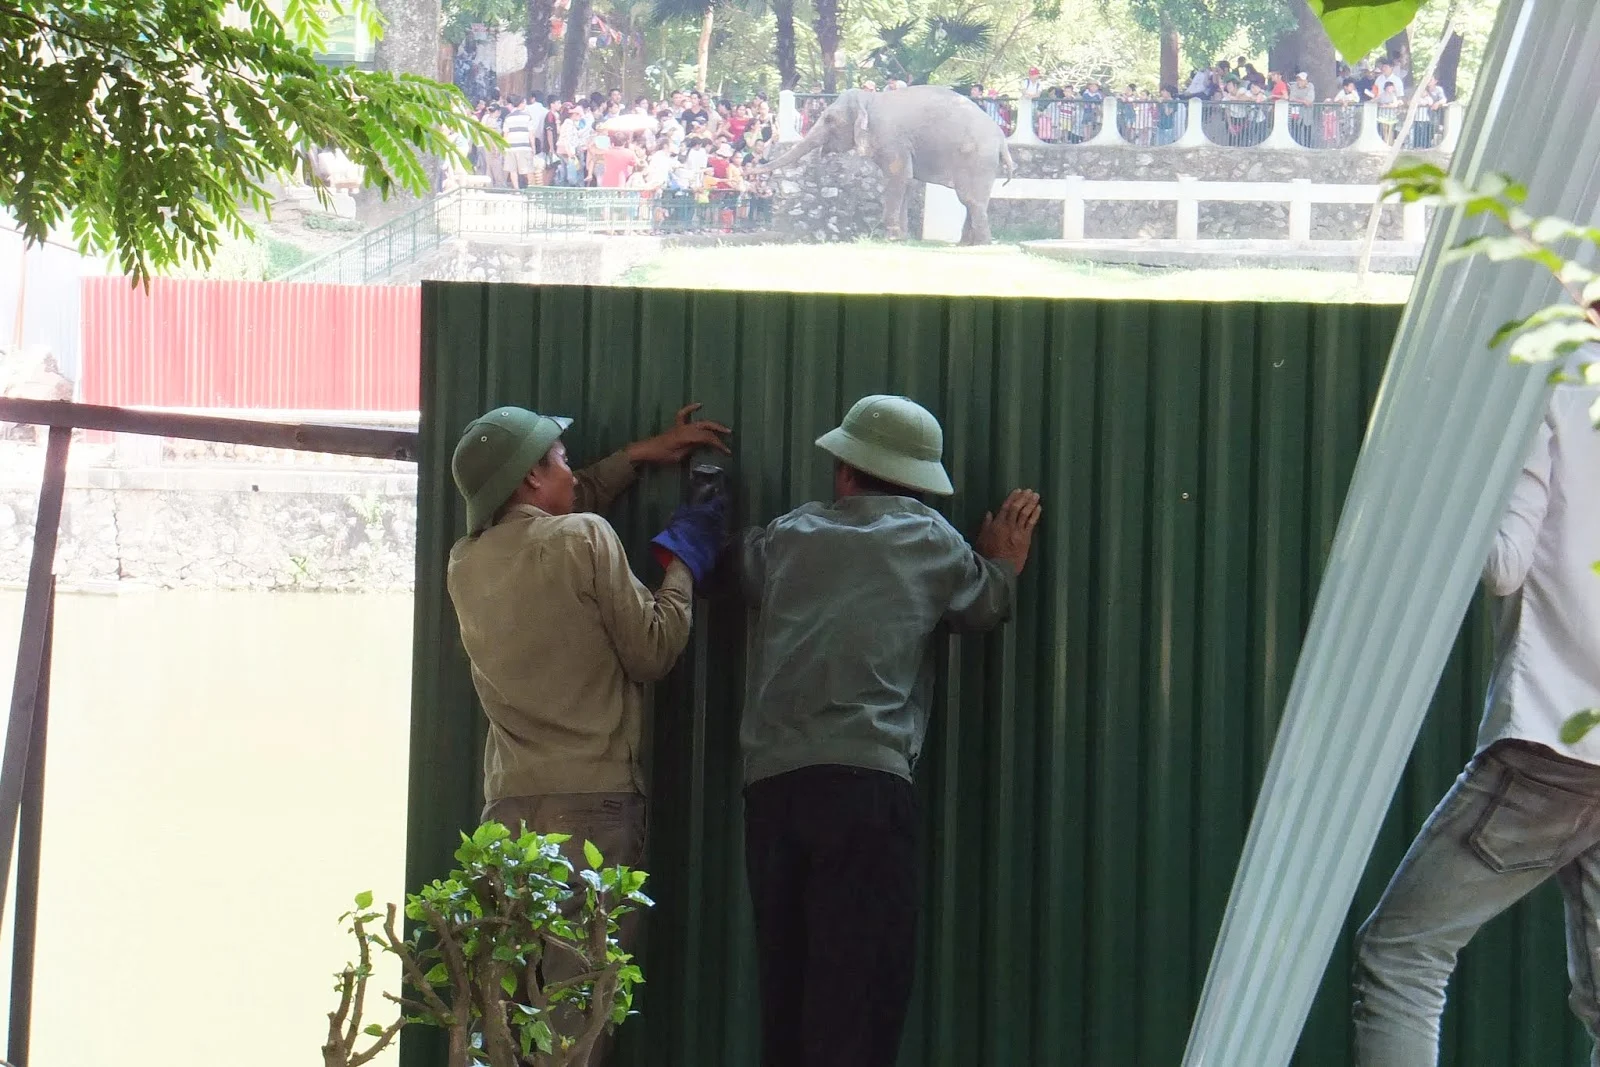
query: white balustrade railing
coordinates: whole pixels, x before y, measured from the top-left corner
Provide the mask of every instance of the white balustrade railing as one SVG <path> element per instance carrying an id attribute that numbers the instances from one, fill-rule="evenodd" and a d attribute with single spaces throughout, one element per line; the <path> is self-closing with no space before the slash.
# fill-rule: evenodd
<path id="1" fill-rule="evenodd" d="M 1312 206 L 1319 204 L 1372 206 L 1379 198 L 1382 187 L 1375 184 L 1323 184 L 1300 178 L 1285 182 L 1223 182 L 1181 177 L 1174 181 L 1087 180 L 1078 175 L 1057 179 L 1018 178 L 996 182 L 991 198 L 1058 201 L 1062 204 L 1062 239 L 1085 240 L 1086 204 L 1099 201 L 1173 202 L 1176 206 L 1174 240 L 1199 242 L 1199 205 L 1205 202 L 1282 203 L 1288 204 L 1288 243 L 1301 244 L 1312 242 Z M 949 187 L 930 185 L 926 187 L 921 238 L 931 241 L 959 241 L 965 221 L 965 210 Z M 1423 204 L 1401 204 L 1402 242 L 1420 245 L 1425 236 L 1428 215 Z"/>
<path id="2" fill-rule="evenodd" d="M 1404 108 L 1365 104 L 1228 101 L 1090 101 L 1025 97 L 1013 100 L 979 102 L 1003 127 L 1015 117 L 1008 142 L 1023 145 L 1055 144 L 1103 147 L 1215 147 L 1315 151 L 1342 150 L 1380 153 L 1390 151 L 1404 119 Z M 1406 148 L 1452 153 L 1459 140 L 1464 109 L 1459 103 L 1450 103 L 1439 109 L 1419 109 Z M 798 140 L 829 98 L 780 91 L 776 137 L 780 141 Z"/>

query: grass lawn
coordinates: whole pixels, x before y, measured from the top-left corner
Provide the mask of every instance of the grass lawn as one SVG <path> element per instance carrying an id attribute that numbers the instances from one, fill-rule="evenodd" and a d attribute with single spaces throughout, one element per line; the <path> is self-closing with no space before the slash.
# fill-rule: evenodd
<path id="1" fill-rule="evenodd" d="M 1406 275 L 1372 274 L 1359 287 L 1354 273 L 1269 269 L 1172 270 L 1061 262 L 1030 254 L 1015 246 L 996 245 L 976 250 L 921 242 L 898 244 L 866 240 L 847 244 L 738 245 L 673 248 L 625 273 L 615 284 L 659 287 L 843 293 L 914 293 L 960 295 L 1153 299 L 1404 303 L 1413 281 Z"/>

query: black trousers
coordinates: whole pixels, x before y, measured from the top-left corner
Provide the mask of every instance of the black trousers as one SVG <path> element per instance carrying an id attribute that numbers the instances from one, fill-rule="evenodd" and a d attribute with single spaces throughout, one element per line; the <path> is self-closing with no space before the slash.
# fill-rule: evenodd
<path id="1" fill-rule="evenodd" d="M 745 789 L 746 863 L 755 916 L 760 994 L 762 1067 L 894 1067 L 913 983 L 919 903 L 916 799 L 910 783 L 890 773 L 842 766 L 814 766 L 756 782 Z"/>

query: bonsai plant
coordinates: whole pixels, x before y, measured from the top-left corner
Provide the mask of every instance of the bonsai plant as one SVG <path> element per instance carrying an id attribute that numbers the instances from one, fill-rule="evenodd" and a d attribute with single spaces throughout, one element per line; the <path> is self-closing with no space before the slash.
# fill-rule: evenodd
<path id="1" fill-rule="evenodd" d="M 404 910 L 413 932 L 402 938 L 398 928 L 399 908 L 389 903 L 384 914 L 372 910 L 372 894 L 362 893 L 346 919 L 357 942 L 357 959 L 336 976 L 339 1005 L 329 1016 L 329 1037 L 323 1048 L 324 1067 L 360 1067 L 381 1052 L 405 1024 L 435 1026 L 448 1032 L 448 1067 L 561 1067 L 582 1060 L 606 1030 L 621 1024 L 632 1012 L 634 990 L 644 977 L 617 939 L 620 918 L 652 903 L 642 892 L 647 873 L 622 866 L 604 867 L 604 858 L 592 842 L 583 844 L 587 868 L 577 871 L 560 850 L 568 837 L 525 832 L 518 836 L 499 823 L 487 823 L 463 838 L 455 855 L 460 867 L 408 896 Z M 361 1025 L 375 951 L 398 957 L 405 979 L 404 992 L 383 994 L 401 1013 L 393 1022 Z M 551 951 L 570 953 L 581 962 L 581 974 L 558 982 L 545 979 L 541 965 Z M 372 1039 L 364 1049 L 357 1049 L 362 1035 Z M 556 1026 L 557 1010 L 569 1022 Z"/>

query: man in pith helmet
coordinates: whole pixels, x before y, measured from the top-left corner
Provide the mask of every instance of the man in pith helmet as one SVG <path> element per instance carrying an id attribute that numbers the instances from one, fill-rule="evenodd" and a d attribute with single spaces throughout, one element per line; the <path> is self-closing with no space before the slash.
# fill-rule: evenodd
<path id="1" fill-rule="evenodd" d="M 932 414 L 906 397 L 866 396 L 817 445 L 836 458 L 834 503 L 809 503 L 744 536 L 741 545 L 741 585 L 757 612 L 741 736 L 745 778 L 747 871 L 756 919 L 763 1067 L 893 1067 L 911 992 L 918 908 L 917 812 L 911 777 L 926 732 L 932 688 L 932 644 L 940 627 L 986 632 L 1007 620 L 1041 508 L 1038 494 L 1018 488 L 984 523 L 975 548 L 923 499 L 954 492 L 942 462 L 942 429 Z"/>
<path id="2" fill-rule="evenodd" d="M 668 566 L 654 594 L 632 574 L 622 543 L 600 512 L 634 481 L 638 466 L 678 464 L 699 448 L 728 450 L 722 439 L 731 431 L 716 422 L 689 421 L 694 405 L 680 411 L 674 427 L 574 473 L 561 437 L 572 421 L 511 406 L 494 408 L 468 426 L 454 452 L 451 473 L 466 503 L 468 533 L 451 550 L 446 579 L 474 684 L 490 725 L 484 755 L 484 820 L 545 833 L 569 833 L 568 855 L 580 868 L 582 842 L 593 841 L 609 864 L 640 865 L 644 857 L 646 808 L 640 761 L 646 685 L 666 676 L 685 646 L 690 630 L 692 588 L 707 577 L 725 538 L 722 500 L 681 508 L 656 541 Z M 576 956 L 551 952 L 544 961 L 545 981 L 562 981 L 580 973 Z M 606 1052 L 598 1047 L 588 1064 L 602 1063 Z M 633 931 L 625 925 L 625 948 Z"/>

